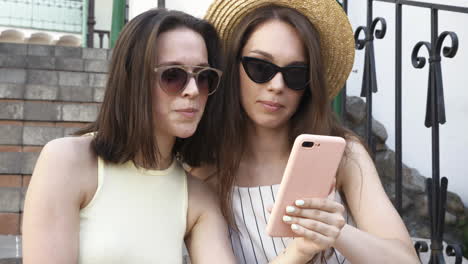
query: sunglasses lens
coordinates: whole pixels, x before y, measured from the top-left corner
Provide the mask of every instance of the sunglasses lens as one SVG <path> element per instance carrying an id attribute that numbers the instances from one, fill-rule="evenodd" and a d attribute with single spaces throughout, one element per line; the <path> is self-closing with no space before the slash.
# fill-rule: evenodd
<path id="1" fill-rule="evenodd" d="M 204 69 L 206 70 L 203 70 L 198 73 L 197 84 L 200 93 L 205 94 L 211 94 L 215 92 L 219 83 L 219 76 L 217 72 L 213 70 L 209 69 Z"/>
<path id="2" fill-rule="evenodd" d="M 276 73 L 276 71 L 272 65 L 266 62 L 259 60 L 248 58 L 249 59 L 245 58 L 243 62 L 244 69 L 248 75 L 252 80 L 253 81 L 259 83 L 264 83 L 270 80 Z"/>
<path id="3" fill-rule="evenodd" d="M 304 89 L 307 85 L 309 81 L 309 72 L 307 68 L 297 67 L 291 67 L 286 70 L 283 75 L 286 83 L 288 87 L 294 90 L 300 90 Z"/>
<path id="4" fill-rule="evenodd" d="M 184 88 L 187 81 L 187 74 L 183 69 L 179 68 L 170 68 L 165 70 L 164 70 L 161 75 L 161 80 L 160 80 L 162 88 L 168 93 L 173 94 L 177 94 L 178 92 Z"/>

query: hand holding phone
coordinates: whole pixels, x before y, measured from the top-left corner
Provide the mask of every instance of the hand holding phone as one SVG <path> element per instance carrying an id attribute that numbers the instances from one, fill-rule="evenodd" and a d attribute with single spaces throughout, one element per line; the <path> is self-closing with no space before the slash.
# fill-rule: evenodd
<path id="1" fill-rule="evenodd" d="M 295 141 L 282 178 L 275 203 L 266 228 L 267 234 L 273 237 L 294 237 L 298 235 L 291 230 L 291 225 L 284 222 L 282 217 L 285 215 L 287 206 L 294 206 L 296 200 L 307 198 L 327 198 L 335 178 L 336 173 L 342 157 L 346 143 L 344 139 L 340 137 L 324 136 L 304 134 L 297 137 Z"/>

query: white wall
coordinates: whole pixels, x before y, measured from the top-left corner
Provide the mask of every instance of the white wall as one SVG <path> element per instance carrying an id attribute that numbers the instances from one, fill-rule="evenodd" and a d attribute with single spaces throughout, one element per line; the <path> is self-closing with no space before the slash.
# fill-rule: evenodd
<path id="1" fill-rule="evenodd" d="M 166 7 L 169 9 L 173 9 L 180 10 L 198 17 L 203 18 L 203 17 L 212 1 L 210 0 L 199 0 L 195 1 L 179 0 L 166 0 Z"/>
<path id="2" fill-rule="evenodd" d="M 169 9 L 173 9 L 183 11 L 192 15 L 202 18 L 209 6 L 212 0 L 199 0 L 195 1 L 181 0 L 165 0 L 165 7 Z M 130 0 L 129 3 L 129 17 L 133 18 L 137 15 L 151 8 L 157 7 L 157 0 L 146 1 Z"/>
<path id="3" fill-rule="evenodd" d="M 110 32 L 111 28 L 112 20 L 112 14 L 113 0 L 98 0 L 96 1 L 95 2 L 95 19 L 96 23 L 94 28 L 96 29 L 94 30 L 105 30 Z M 94 47 L 99 47 L 99 38 L 98 34 L 94 34 Z M 109 39 L 106 37 L 104 37 L 103 46 L 105 48 L 109 47 Z"/>
<path id="4" fill-rule="evenodd" d="M 442 65 L 447 121 L 445 125 L 440 126 L 440 153 L 441 175 L 449 177 L 449 189 L 460 195 L 467 206 L 468 204 L 468 138 L 466 133 L 468 126 L 466 119 L 468 115 L 468 52 L 468 14 L 458 14 L 440 11 L 439 16 L 439 33 L 448 30 L 458 33 L 460 48 L 454 59 L 442 58 Z M 419 40 L 430 41 L 430 9 L 404 6 L 403 11 L 402 90 L 403 100 L 403 162 L 409 166 L 417 168 L 424 176 L 430 177 L 432 173 L 431 160 L 431 129 L 424 127 L 428 74 L 428 64 L 422 69 L 414 69 L 411 63 L 411 53 L 414 46 Z M 384 39 L 375 41 L 378 87 L 379 91 L 374 96 L 373 110 L 374 117 L 384 124 L 389 135 L 387 143 L 394 150 L 395 134 L 394 118 L 395 104 L 394 98 L 395 64 L 395 11 L 394 4 L 374 2 L 374 17 L 381 16 L 387 20 L 387 34 Z M 166 7 L 170 9 L 178 9 L 200 17 L 206 12 L 211 0 L 188 1 L 184 0 L 166 0 Z M 360 95 L 363 68 L 364 51 L 356 51 L 356 61 L 348 82 L 348 95 Z M 354 29 L 366 23 L 366 7 L 367 0 L 349 0 L 349 16 Z M 468 6 L 468 2 L 464 0 L 428 0 L 435 3 Z M 424 50 L 420 50 L 420 55 L 427 55 Z M 139 1 L 138 5 L 145 5 Z"/>
<path id="5" fill-rule="evenodd" d="M 131 19 L 138 15 L 138 14 L 142 13 L 147 10 L 153 8 L 157 7 L 157 0 L 146 1 L 130 0 L 129 1 L 129 19 Z"/>

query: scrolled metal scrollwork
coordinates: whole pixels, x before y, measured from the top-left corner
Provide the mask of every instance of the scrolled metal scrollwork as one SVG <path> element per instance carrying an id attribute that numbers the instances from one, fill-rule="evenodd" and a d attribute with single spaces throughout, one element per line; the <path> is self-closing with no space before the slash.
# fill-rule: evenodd
<path id="1" fill-rule="evenodd" d="M 386 34 L 387 26 L 385 18 L 377 17 L 371 23 L 369 20 L 367 26 L 359 26 L 356 30 L 354 36 L 356 48 L 358 50 L 365 49 L 364 68 L 360 97 L 366 97 L 367 107 L 366 132 L 367 143 L 373 153 L 374 151 L 374 144 L 372 132 L 372 93 L 377 93 L 377 85 L 376 68 L 374 46 L 374 37 L 381 40 Z M 360 38 L 361 32 L 365 32 L 365 39 Z M 380 23 L 380 29 L 376 28 Z"/>
<path id="2" fill-rule="evenodd" d="M 371 28 L 371 32 L 374 34 L 377 39 L 382 39 L 385 37 L 387 28 L 386 20 L 385 19 L 381 17 L 378 17 L 373 20 Z M 381 26 L 381 28 L 376 30 L 376 27 L 379 22 L 380 22 Z"/>
<path id="3" fill-rule="evenodd" d="M 420 50 L 424 46 L 428 50 L 429 56 L 428 60 L 430 64 L 426 111 L 425 126 L 432 127 L 436 123 L 443 124 L 446 122 L 445 109 L 443 84 L 442 80 L 441 59 L 441 55 L 448 58 L 452 58 L 457 54 L 459 43 L 457 34 L 450 31 L 445 31 L 439 35 L 435 41 L 435 44 L 424 41 L 418 42 L 413 49 L 411 57 L 412 61 L 412 65 L 416 68 L 420 69 L 425 66 L 427 59 L 424 57 L 418 55 Z M 436 89 L 436 104 L 438 107 L 436 113 L 435 120 L 431 117 L 432 109 L 432 89 Z M 444 41 L 449 36 L 451 40 L 451 46 L 443 46 Z"/>
<path id="4" fill-rule="evenodd" d="M 418 56 L 420 50 L 423 46 L 427 48 L 428 53 L 430 54 L 432 49 L 431 46 L 431 44 L 429 42 L 421 41 L 417 43 L 413 49 L 411 57 L 412 63 L 412 64 L 414 67 L 419 69 L 424 67 L 426 63 L 426 58 L 421 56 Z"/>
<path id="5" fill-rule="evenodd" d="M 426 58 L 422 57 L 423 56 L 418 56 L 420 50 L 422 46 L 426 47 L 429 54 L 429 62 L 439 62 L 442 55 L 448 58 L 453 58 L 457 54 L 459 43 L 457 33 L 449 31 L 444 31 L 446 32 L 441 33 L 437 39 L 436 46 L 435 50 L 433 50 L 431 43 L 425 41 L 421 41 L 417 43 L 413 49 L 411 57 L 412 59 L 412 63 L 415 68 L 423 68 L 426 63 Z M 448 36 L 451 38 L 452 44 L 451 46 L 442 46 L 445 40 Z"/>
<path id="6" fill-rule="evenodd" d="M 366 31 L 367 31 L 366 27 L 362 26 L 359 26 L 356 30 L 354 36 L 355 41 L 356 45 L 356 49 L 359 50 L 365 49 L 363 48 L 365 47 L 367 40 L 368 42 L 367 35 Z M 361 32 L 363 32 L 365 33 L 365 37 L 364 39 L 360 39 L 359 36 Z"/>
<path id="7" fill-rule="evenodd" d="M 462 264 L 463 256 L 463 252 L 461 246 L 456 244 L 449 244 L 446 248 L 446 252 L 447 256 L 451 257 L 455 257 L 455 264 Z"/>
<path id="8" fill-rule="evenodd" d="M 416 243 L 415 241 L 414 247 L 416 251 L 418 258 L 420 258 L 420 253 L 424 253 L 429 251 L 429 247 L 427 243 L 424 241 L 417 241 Z"/>
<path id="9" fill-rule="evenodd" d="M 365 48 L 367 42 L 374 40 L 374 36 L 378 39 L 382 39 L 385 37 L 387 29 L 387 24 L 385 19 L 381 17 L 376 17 L 373 21 L 371 25 L 371 29 L 369 32 L 368 27 L 364 26 L 359 26 L 356 30 L 354 36 L 355 41 L 357 50 L 361 50 Z M 359 37 L 362 31 L 366 34 L 364 39 L 360 38 Z M 380 21 L 381 28 L 379 29 L 376 28 L 379 23 Z"/>
<path id="10" fill-rule="evenodd" d="M 441 54 L 443 42 L 447 36 L 451 36 L 450 37 L 452 41 L 452 46 L 448 47 L 443 47 L 443 53 L 444 57 L 451 58 L 453 58 L 457 53 L 459 44 L 458 39 L 458 37 L 456 33 L 448 31 L 444 31 L 446 32 L 441 33 L 437 40 L 436 49 L 436 54 Z"/>

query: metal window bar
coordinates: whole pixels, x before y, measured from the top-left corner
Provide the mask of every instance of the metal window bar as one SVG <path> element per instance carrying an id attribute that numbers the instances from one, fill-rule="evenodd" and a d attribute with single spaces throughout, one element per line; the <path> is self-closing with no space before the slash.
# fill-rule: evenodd
<path id="1" fill-rule="evenodd" d="M 95 19 L 95 0 L 88 0 L 88 10 L 87 29 L 88 27 L 86 38 L 87 47 L 92 48 L 94 48 L 94 38 L 95 34 L 97 34 L 99 38 L 99 48 L 104 48 L 104 39 L 107 38 L 107 43 L 111 42 L 110 41 L 110 31 L 106 30 L 101 30 L 95 29 L 96 20 Z"/>
<path id="2" fill-rule="evenodd" d="M 24 28 L 74 33 L 82 33 L 83 0 L 4 0 L 0 2 L 0 25 L 7 26 L 12 26 Z"/>
<path id="3" fill-rule="evenodd" d="M 448 179 L 444 177 L 440 181 L 439 124 L 446 123 L 443 90 L 443 84 L 441 66 L 441 52 L 444 57 L 452 58 L 456 55 L 458 48 L 458 38 L 455 32 L 445 31 L 439 35 L 438 28 L 438 10 L 468 14 L 468 8 L 463 7 L 405 0 L 367 0 L 367 25 L 358 27 L 355 33 L 356 49 L 365 49 L 365 62 L 361 95 L 366 98 L 367 109 L 366 138 L 370 148 L 374 150 L 374 141 L 372 137 L 372 93 L 377 92 L 377 87 L 374 48 L 373 44 L 374 36 L 379 39 L 385 37 L 386 23 L 384 18 L 373 18 L 373 1 L 392 3 L 395 4 L 396 21 L 395 26 L 396 33 L 395 46 L 395 137 L 396 158 L 395 165 L 395 205 L 400 214 L 402 209 L 402 10 L 403 6 L 412 6 L 431 9 L 431 42 L 423 41 L 418 42 L 412 52 L 412 63 L 415 68 L 423 68 L 426 63 L 426 58 L 417 56 L 420 48 L 425 47 L 429 52 L 429 76 L 425 126 L 432 129 L 432 177 L 426 180 L 426 190 L 428 197 L 428 208 L 431 226 L 431 243 L 430 247 L 423 241 L 415 242 L 416 253 L 431 251 L 430 264 L 440 264 L 445 263 L 443 252 L 444 248 L 442 242 L 443 238 Z M 460 245 L 448 245 L 445 250 L 448 257 L 455 257 L 455 264 L 462 264 L 462 249 Z M 452 40 L 451 46 L 443 46 L 444 40 L 448 37 Z M 365 33 L 365 39 L 358 39 L 361 32 Z M 376 30 L 377 23 L 381 23 L 381 29 Z"/>

